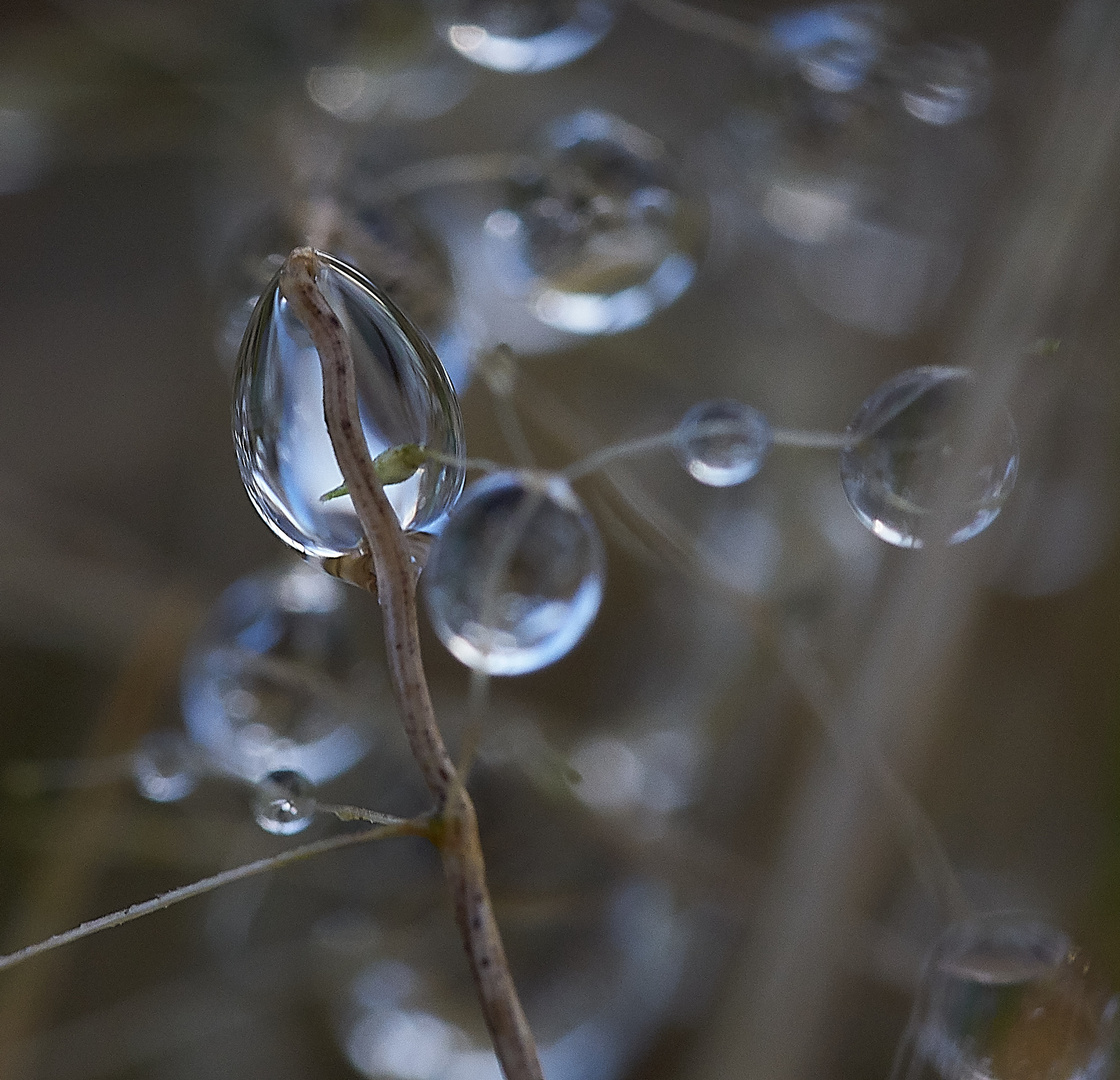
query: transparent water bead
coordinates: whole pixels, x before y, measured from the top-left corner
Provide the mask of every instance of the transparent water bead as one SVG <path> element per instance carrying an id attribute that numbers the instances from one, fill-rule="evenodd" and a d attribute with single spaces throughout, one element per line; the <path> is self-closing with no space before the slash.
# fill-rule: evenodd
<path id="1" fill-rule="evenodd" d="M 323 416 L 320 358 L 307 331 L 280 294 L 278 275 L 259 299 L 242 342 L 235 382 L 234 433 L 241 475 L 253 503 L 269 526 L 296 551 L 326 558 L 351 553 L 362 544 L 362 531 L 349 496 L 323 501 L 320 496 L 342 484 Z M 463 454 L 462 421 L 456 396 L 440 362 L 417 329 L 384 294 L 353 267 L 322 253 L 318 283 L 348 334 L 353 354 L 362 424 L 371 457 L 392 446 L 412 442 L 456 459 Z M 463 486 L 464 470 L 456 465 L 428 462 L 405 481 L 385 488 L 403 527 L 419 530 L 433 523 L 449 508 Z"/>
<path id="2" fill-rule="evenodd" d="M 537 318 L 548 325 L 576 334 L 614 333 L 640 325 L 683 293 L 695 277 L 705 229 L 703 205 L 688 192 L 680 171 L 660 140 L 616 117 L 598 111 L 584 111 L 553 123 L 540 169 L 510 184 L 507 205 L 486 218 L 486 235 L 506 264 L 498 271 L 507 290 L 523 292 Z"/>
<path id="3" fill-rule="evenodd" d="M 681 420 L 676 433 L 675 449 L 680 460 L 695 479 L 709 486 L 720 487 L 734 486 L 750 479 L 758 473 L 772 444 L 773 437 L 770 422 L 756 409 L 731 398 L 699 403 L 690 409 Z"/>
<path id="4" fill-rule="evenodd" d="M 348 587 L 311 566 L 301 565 L 256 573 L 235 582 L 220 598 L 189 649 L 181 677 L 181 706 L 188 735 L 223 772 L 251 782 L 277 770 L 293 770 L 318 784 L 342 774 L 364 756 L 371 742 L 371 721 L 361 702 L 368 699 L 361 681 L 370 663 L 369 654 L 358 646 L 347 608 Z"/>
<path id="5" fill-rule="evenodd" d="M 197 752 L 193 750 L 182 733 L 171 731 L 156 731 L 146 734 L 133 754 L 131 772 L 138 792 L 149 801 L 164 803 L 179 801 L 191 793 L 197 785 Z"/>
<path id="6" fill-rule="evenodd" d="M 253 798 L 253 814 L 258 825 L 266 831 L 275 835 L 293 835 L 306 829 L 315 815 L 316 807 L 314 788 L 307 779 L 295 771 L 281 770 L 270 773 L 256 785 Z"/>
<path id="7" fill-rule="evenodd" d="M 1018 469 L 1018 441 L 1014 423 L 1005 410 L 1000 410 L 976 459 L 980 464 L 963 482 L 956 464 L 960 447 L 971 445 L 971 435 L 960 428 L 968 419 L 975 391 L 975 377 L 964 368 L 920 367 L 902 373 L 879 387 L 863 404 L 845 433 L 851 441 L 840 455 L 840 470 L 844 490 L 858 519 L 878 537 L 901 548 L 920 548 L 929 542 L 957 543 L 972 538 L 993 522 L 1013 489 Z"/>
<path id="8" fill-rule="evenodd" d="M 571 62 L 588 52 L 603 39 L 613 24 L 615 13 L 613 0 L 428 0 L 440 33 L 458 53 L 479 65 L 507 73 L 529 73 L 549 70 Z"/>
<path id="9" fill-rule="evenodd" d="M 433 547 L 423 578 L 427 608 L 437 634 L 452 654 L 469 667 L 495 675 L 515 675 L 539 670 L 567 654 L 579 641 L 597 613 L 603 593 L 604 553 L 596 526 L 566 482 L 557 477 L 509 472 L 490 475 L 467 489 Z"/>
<path id="10" fill-rule="evenodd" d="M 999 913 L 978 917 L 952 926 L 940 938 L 928 959 L 909 1030 L 909 1043 L 902 1046 L 893 1076 L 898 1080 L 930 1075 L 952 1080 L 1104 1080 L 1112 1066 L 1118 1001 L 1096 982 L 1087 961 L 1064 934 L 1036 918 L 1016 913 Z"/>
<path id="11" fill-rule="evenodd" d="M 955 39 L 923 43 L 910 51 L 902 60 L 895 76 L 900 101 L 905 111 L 919 120 L 935 126 L 949 126 L 980 113 L 986 107 L 990 93 L 990 65 L 987 52 L 978 44 L 964 40 Z"/>

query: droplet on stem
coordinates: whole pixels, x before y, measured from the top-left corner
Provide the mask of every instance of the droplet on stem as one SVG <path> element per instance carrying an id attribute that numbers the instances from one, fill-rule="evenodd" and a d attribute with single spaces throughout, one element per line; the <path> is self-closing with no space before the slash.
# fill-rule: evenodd
<path id="1" fill-rule="evenodd" d="M 990 97 L 990 66 L 987 52 L 976 43 L 960 39 L 921 43 L 903 57 L 895 77 L 900 101 L 905 111 L 920 121 L 936 126 L 949 126 L 982 112 Z"/>
<path id="2" fill-rule="evenodd" d="M 850 442 L 841 453 L 840 468 L 843 487 L 857 518 L 878 537 L 900 548 L 920 548 L 930 542 L 960 543 L 978 534 L 995 520 L 1014 487 L 1018 465 L 1018 440 L 1012 417 L 1001 407 L 985 441 L 976 471 L 962 482 L 955 465 L 962 445 L 971 441 L 961 425 L 967 420 L 975 392 L 975 376 L 964 368 L 922 367 L 906 371 L 882 385 L 866 400 L 846 430 Z M 953 491 L 948 487 L 953 481 L 962 486 Z"/>
<path id="3" fill-rule="evenodd" d="M 293 835 L 306 829 L 313 819 L 316 809 L 316 802 L 313 787 L 307 779 L 297 772 L 289 770 L 280 770 L 268 774 L 256 785 L 253 800 L 253 814 L 258 825 L 266 831 L 275 835 Z"/>
<path id="4" fill-rule="evenodd" d="M 933 1074 L 946 1080 L 981 1077 L 991 1080 L 1101 1080 L 1110 1074 L 1116 1030 L 1118 1000 L 1098 984 L 1084 955 L 1074 947 L 1066 935 L 1036 918 L 1020 913 L 991 913 L 954 924 L 938 939 L 927 961 L 908 1034 L 896 1061 L 894 1080 Z"/>
<path id="5" fill-rule="evenodd" d="M 357 551 L 364 538 L 349 496 L 322 502 L 321 495 L 338 487 L 342 479 L 332 449 L 323 414 L 321 365 L 309 334 L 280 293 L 278 274 L 260 298 L 243 339 L 235 382 L 234 434 L 241 474 L 253 504 L 272 529 L 297 551 L 326 559 Z M 407 317 L 376 287 L 351 266 L 322 253 L 317 281 L 348 334 L 352 351 L 363 430 L 372 458 L 394 445 L 415 444 L 439 453 L 441 461 L 428 461 L 405 481 L 385 488 L 403 528 L 416 530 L 429 526 L 451 506 L 462 487 L 465 469 L 451 462 L 463 455 L 462 423 L 457 397 L 436 355 Z"/>
<path id="6" fill-rule="evenodd" d="M 596 615 L 601 601 L 604 575 L 604 554 L 596 526 L 568 485 L 561 478 L 510 472 L 490 475 L 468 489 L 435 542 L 422 579 L 427 606 L 437 635 L 452 654 L 469 667 L 495 675 L 516 675 L 538 670 L 566 655 L 580 639 Z"/>
<path id="7" fill-rule="evenodd" d="M 759 410 L 731 398 L 699 403 L 687 412 L 678 426 L 675 447 L 678 457 L 691 475 L 700 482 L 713 487 L 734 486 L 750 479 L 758 473 L 771 446 L 773 438 L 770 423 Z"/>

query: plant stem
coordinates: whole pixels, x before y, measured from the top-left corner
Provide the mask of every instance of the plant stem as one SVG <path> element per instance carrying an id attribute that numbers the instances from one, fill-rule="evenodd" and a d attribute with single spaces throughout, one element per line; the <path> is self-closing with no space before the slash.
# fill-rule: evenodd
<path id="1" fill-rule="evenodd" d="M 384 623 L 390 674 L 411 751 L 441 809 L 431 831 L 442 858 L 457 921 L 495 1050 L 507 1080 L 544 1080 L 535 1044 L 514 986 L 490 900 L 473 802 L 458 778 L 435 719 L 420 652 L 416 602 L 416 578 L 401 527 L 376 474 L 361 427 L 351 351 L 345 330 L 314 279 L 321 264 L 315 251 L 303 247 L 290 253 L 281 274 L 280 289 L 298 318 L 305 325 L 319 354 L 323 372 L 324 413 L 334 452 L 370 549 Z"/>

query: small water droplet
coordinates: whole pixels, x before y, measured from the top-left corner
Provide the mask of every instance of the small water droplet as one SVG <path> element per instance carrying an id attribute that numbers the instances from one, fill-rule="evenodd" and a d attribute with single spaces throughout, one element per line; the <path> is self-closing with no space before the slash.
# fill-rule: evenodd
<path id="1" fill-rule="evenodd" d="M 267 832 L 277 835 L 293 835 L 306 829 L 314 817 L 316 804 L 313 785 L 299 773 L 289 770 L 279 770 L 270 773 L 256 784 L 253 800 L 253 814 L 258 825 Z"/>
<path id="2" fill-rule="evenodd" d="M 277 276 L 259 299 L 242 342 L 235 384 L 234 434 L 242 477 L 254 505 L 273 530 L 297 551 L 329 559 L 356 551 L 363 541 L 361 528 L 349 496 L 323 502 L 319 497 L 342 483 L 323 417 L 321 366 L 309 335 L 280 294 Z M 322 254 L 318 283 L 348 333 L 353 355 L 362 423 L 371 458 L 392 446 L 412 442 L 453 458 L 463 455 L 462 422 L 456 395 L 439 361 L 421 334 L 382 292 L 352 266 Z M 404 528 L 421 529 L 440 518 L 460 492 L 465 474 L 460 466 L 429 462 L 405 482 L 387 487 L 386 492 Z"/>
<path id="3" fill-rule="evenodd" d="M 428 0 L 438 29 L 455 50 L 468 59 L 482 66 L 509 73 L 529 73 L 550 70 L 579 58 L 599 43 L 611 28 L 615 15 L 613 0 Z"/>
<path id="4" fill-rule="evenodd" d="M 469 488 L 454 510 L 432 550 L 423 578 L 427 606 L 437 634 L 452 654 L 469 667 L 497 675 L 522 674 L 540 669 L 566 655 L 583 635 L 598 611 L 603 589 L 604 555 L 596 526 L 565 481 L 556 478 L 513 472 L 490 475 Z"/>
<path id="5" fill-rule="evenodd" d="M 952 125 L 977 114 L 985 108 L 990 94 L 990 64 L 986 51 L 974 42 L 956 39 L 919 44 L 903 58 L 895 77 L 902 106 L 909 114 L 926 123 L 937 126 Z"/>
<path id="6" fill-rule="evenodd" d="M 507 206 L 489 215 L 484 235 L 502 289 L 526 299 L 537 319 L 548 325 L 575 334 L 615 333 L 643 324 L 687 290 L 695 275 L 706 226 L 703 205 L 688 192 L 678 167 L 658 139 L 616 117 L 589 109 L 553 123 L 539 171 L 510 183 Z"/>
<path id="7" fill-rule="evenodd" d="M 976 917 L 950 927 L 938 940 L 927 962 L 909 1031 L 912 1035 L 899 1060 L 904 1067 L 911 1060 L 908 1072 L 896 1071 L 896 1075 L 920 1075 L 913 1066 L 928 1063 L 941 1077 L 986 1077 L 992 1080 L 1020 1080 L 1037 1077 L 1075 1077 L 1092 1080 L 1110 1075 L 1111 1050 L 1115 1035 L 1114 999 L 1087 974 L 1083 959 L 1063 933 L 1031 917 L 1015 913 L 995 913 Z"/>
<path id="8" fill-rule="evenodd" d="M 181 800 L 193 791 L 197 783 L 195 753 L 182 733 L 171 731 L 148 732 L 134 752 L 132 760 L 132 777 L 139 793 L 149 801 L 165 803 Z"/>
<path id="9" fill-rule="evenodd" d="M 188 735 L 223 772 L 250 781 L 270 772 L 287 769 L 296 771 L 320 784 L 350 769 L 368 751 L 370 722 L 362 703 L 368 690 L 363 681 L 371 659 L 358 645 L 347 608 L 347 587 L 312 566 L 300 563 L 290 568 L 260 572 L 238 580 L 220 598 L 189 649 L 182 672 L 181 704 Z"/>
<path id="10" fill-rule="evenodd" d="M 865 401 L 846 431 L 852 442 L 841 453 L 840 466 L 843 488 L 858 519 L 880 538 L 901 548 L 919 548 L 928 542 L 960 543 L 978 534 L 996 519 L 1014 486 L 1018 464 L 1018 443 L 1014 422 L 1002 409 L 979 458 L 983 462 L 962 491 L 948 491 L 963 433 L 959 428 L 967 416 L 975 390 L 974 376 L 965 368 L 921 367 L 906 371 L 882 385 Z"/>
<path id="11" fill-rule="evenodd" d="M 772 444 L 771 426 L 765 416 L 755 408 L 730 398 L 698 403 L 685 414 L 677 428 L 675 449 L 684 466 L 695 479 L 709 486 L 726 487 L 743 483 L 757 474 Z"/>

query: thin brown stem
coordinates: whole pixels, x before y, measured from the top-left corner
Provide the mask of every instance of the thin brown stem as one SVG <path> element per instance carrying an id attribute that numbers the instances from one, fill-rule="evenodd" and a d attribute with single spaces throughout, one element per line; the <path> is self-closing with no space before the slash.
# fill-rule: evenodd
<path id="1" fill-rule="evenodd" d="M 489 896 L 473 801 L 460 783 L 435 719 L 420 652 L 416 602 L 416 579 L 401 527 L 376 474 L 361 427 L 352 357 L 346 332 L 315 280 L 322 264 L 315 251 L 304 247 L 290 253 L 279 280 L 283 295 L 309 333 L 321 358 L 324 392 L 324 413 L 334 452 L 367 541 L 373 564 L 378 600 L 383 613 L 390 674 L 411 751 L 440 807 L 440 816 L 433 824 L 433 836 L 440 850 L 458 924 L 490 1034 L 506 1080 L 544 1080 L 535 1045 L 512 979 Z"/>

